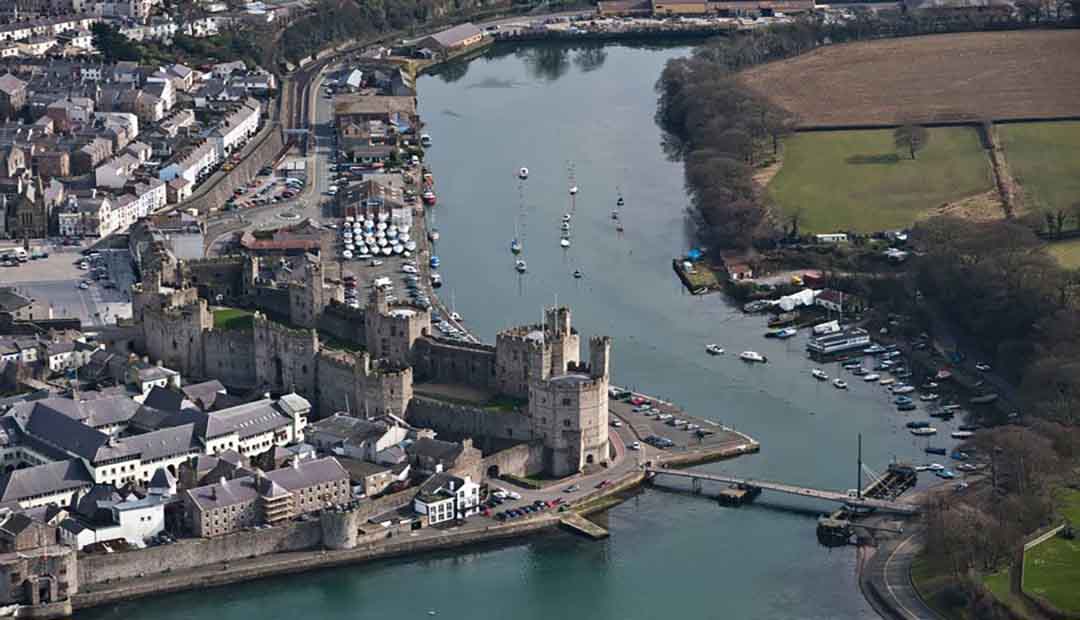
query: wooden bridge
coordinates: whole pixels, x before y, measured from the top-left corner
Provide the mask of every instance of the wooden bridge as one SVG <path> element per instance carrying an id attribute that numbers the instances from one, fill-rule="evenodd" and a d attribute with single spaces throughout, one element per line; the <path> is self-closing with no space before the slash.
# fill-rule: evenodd
<path id="1" fill-rule="evenodd" d="M 920 509 L 915 505 L 889 500 L 864 497 L 852 497 L 846 492 L 823 490 L 777 482 L 738 478 L 730 476 L 687 470 L 679 470 L 646 468 L 646 473 L 652 478 L 662 475 L 689 479 L 693 481 L 695 489 L 699 489 L 702 481 L 710 481 L 730 485 L 742 485 L 803 497 L 844 504 L 856 508 L 868 509 L 901 514 L 916 514 Z"/>

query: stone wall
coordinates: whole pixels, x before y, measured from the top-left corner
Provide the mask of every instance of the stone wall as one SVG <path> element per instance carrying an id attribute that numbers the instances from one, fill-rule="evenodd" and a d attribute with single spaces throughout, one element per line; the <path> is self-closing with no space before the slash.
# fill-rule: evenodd
<path id="1" fill-rule="evenodd" d="M 241 298 L 247 293 L 248 283 L 255 275 L 252 262 L 242 256 L 227 256 L 198 260 L 183 261 L 180 265 L 181 280 L 189 285 L 197 288 L 200 297 L 214 301 L 220 293 L 226 300 L 236 300 Z"/>
<path id="2" fill-rule="evenodd" d="M 445 433 L 461 437 L 488 438 L 519 441 L 527 441 L 532 438 L 528 416 L 519 413 L 498 411 L 490 411 L 473 407 L 457 405 L 414 395 L 406 414 L 407 421 L 412 425 L 423 428 L 431 428 L 440 433 Z"/>
<path id="3" fill-rule="evenodd" d="M 362 347 L 366 342 L 364 313 L 363 309 L 353 309 L 343 304 L 337 303 L 329 303 L 324 309 L 318 323 L 319 333 L 325 333 L 339 340 L 358 345 Z"/>
<path id="4" fill-rule="evenodd" d="M 256 286 L 251 293 L 251 300 L 254 307 L 275 317 L 286 319 L 289 317 L 290 307 L 290 299 L 288 289 L 263 286 Z"/>
<path id="5" fill-rule="evenodd" d="M 111 554 L 79 554 L 78 565 L 79 580 L 83 586 L 121 579 L 131 579 L 166 572 L 183 570 L 218 563 L 235 561 L 268 554 L 317 548 L 322 542 L 322 530 L 319 521 L 293 523 L 268 529 L 239 532 L 212 539 L 184 539 L 174 544 Z"/>
<path id="6" fill-rule="evenodd" d="M 216 329 L 202 333 L 205 359 L 205 368 L 204 377 L 218 379 L 228 387 L 245 389 L 257 387 L 255 368 L 255 357 L 254 334 L 251 329 L 235 330 L 226 330 Z"/>
<path id="7" fill-rule="evenodd" d="M 484 389 L 494 389 L 496 385 L 495 366 L 495 348 L 489 345 L 462 343 L 452 343 L 429 337 L 417 340 L 414 353 L 414 370 L 419 381 L 438 383 L 464 384 Z"/>
<path id="8" fill-rule="evenodd" d="M 484 458 L 481 462 L 481 474 L 486 476 L 490 473 L 495 477 L 508 474 L 518 476 L 530 476 L 542 472 L 544 465 L 544 451 L 543 442 L 533 441 L 528 443 L 522 443 L 496 452 Z"/>
<path id="9" fill-rule="evenodd" d="M 256 176 L 261 168 L 273 162 L 284 150 L 285 142 L 281 128 L 275 126 L 271 126 L 264 129 L 252 139 L 256 141 L 253 150 L 234 169 L 223 176 L 209 179 L 206 187 L 197 188 L 193 196 L 179 206 L 184 209 L 194 208 L 204 214 L 221 208 L 234 193 L 237 188 L 243 186 Z"/>

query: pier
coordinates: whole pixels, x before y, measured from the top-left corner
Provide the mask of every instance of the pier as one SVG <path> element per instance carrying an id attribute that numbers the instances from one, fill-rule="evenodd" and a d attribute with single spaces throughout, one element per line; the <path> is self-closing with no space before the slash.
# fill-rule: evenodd
<path id="1" fill-rule="evenodd" d="M 610 532 L 579 514 L 571 511 L 563 514 L 560 519 L 560 524 L 564 527 L 593 540 L 600 540 L 608 537 Z"/>
<path id="2" fill-rule="evenodd" d="M 861 494 L 854 496 L 846 492 L 818 489 L 778 482 L 744 479 L 731 476 L 684 470 L 646 468 L 646 474 L 653 479 L 660 475 L 677 477 L 691 480 L 695 490 L 699 489 L 703 481 L 720 483 L 728 486 L 733 485 L 743 488 L 755 488 L 842 504 L 858 509 L 870 509 L 907 515 L 916 514 L 919 510 L 917 506 L 892 500 L 867 497 Z"/>

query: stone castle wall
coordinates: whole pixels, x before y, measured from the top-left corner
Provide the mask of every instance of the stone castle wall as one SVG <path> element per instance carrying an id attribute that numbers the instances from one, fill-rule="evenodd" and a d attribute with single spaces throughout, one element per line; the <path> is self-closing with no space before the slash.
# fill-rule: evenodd
<path id="1" fill-rule="evenodd" d="M 365 322 L 365 312 L 361 309 L 353 309 L 343 304 L 337 303 L 329 303 L 324 309 L 317 326 L 321 334 L 325 333 L 339 340 L 362 346 L 366 345 Z"/>
<path id="2" fill-rule="evenodd" d="M 255 366 L 256 384 L 272 391 L 293 391 L 308 398 L 316 399 L 316 355 L 319 350 L 318 336 L 313 329 L 295 329 L 268 320 L 262 315 L 257 313 L 253 319 L 255 336 Z"/>
<path id="3" fill-rule="evenodd" d="M 484 458 L 481 462 L 481 474 L 486 475 L 490 473 L 497 476 L 502 475 L 529 476 L 541 473 L 544 468 L 544 447 L 541 441 L 532 441 L 527 443 L 522 443 L 496 452 Z"/>
<path id="4" fill-rule="evenodd" d="M 236 255 L 180 262 L 179 269 L 181 281 L 198 289 L 199 296 L 208 300 L 216 300 L 219 294 L 225 300 L 239 300 L 247 294 L 250 282 L 254 276 L 252 261 L 245 257 Z"/>
<path id="5" fill-rule="evenodd" d="M 417 339 L 413 357 L 413 364 L 418 381 L 437 383 L 463 384 L 482 389 L 494 389 L 496 385 L 495 347 L 488 345 L 442 341 L 432 337 Z"/>
<path id="6" fill-rule="evenodd" d="M 290 298 L 288 289 L 265 286 L 255 286 L 251 292 L 251 302 L 253 307 L 257 308 L 261 311 L 277 317 L 288 318 L 290 311 Z"/>
<path id="7" fill-rule="evenodd" d="M 202 377 L 218 379 L 228 387 L 244 389 L 257 387 L 254 333 L 252 329 L 238 330 L 225 330 L 215 329 L 203 333 L 203 346 L 205 354 L 205 368 Z"/>
<path id="8" fill-rule="evenodd" d="M 438 432 L 464 437 L 487 437 L 500 440 L 527 441 L 533 438 L 528 417 L 519 413 L 500 411 L 493 411 L 448 403 L 420 396 L 414 396 L 406 414 L 406 420 L 414 426 L 433 429 Z"/>

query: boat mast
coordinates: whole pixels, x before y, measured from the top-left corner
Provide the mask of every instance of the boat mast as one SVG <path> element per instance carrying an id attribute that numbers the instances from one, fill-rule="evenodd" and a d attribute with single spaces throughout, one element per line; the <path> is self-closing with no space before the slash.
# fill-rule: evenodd
<path id="1" fill-rule="evenodd" d="M 857 482 L 857 495 L 858 499 L 862 499 L 862 453 L 861 432 L 858 436 L 858 444 L 857 457 L 858 461 Z"/>

